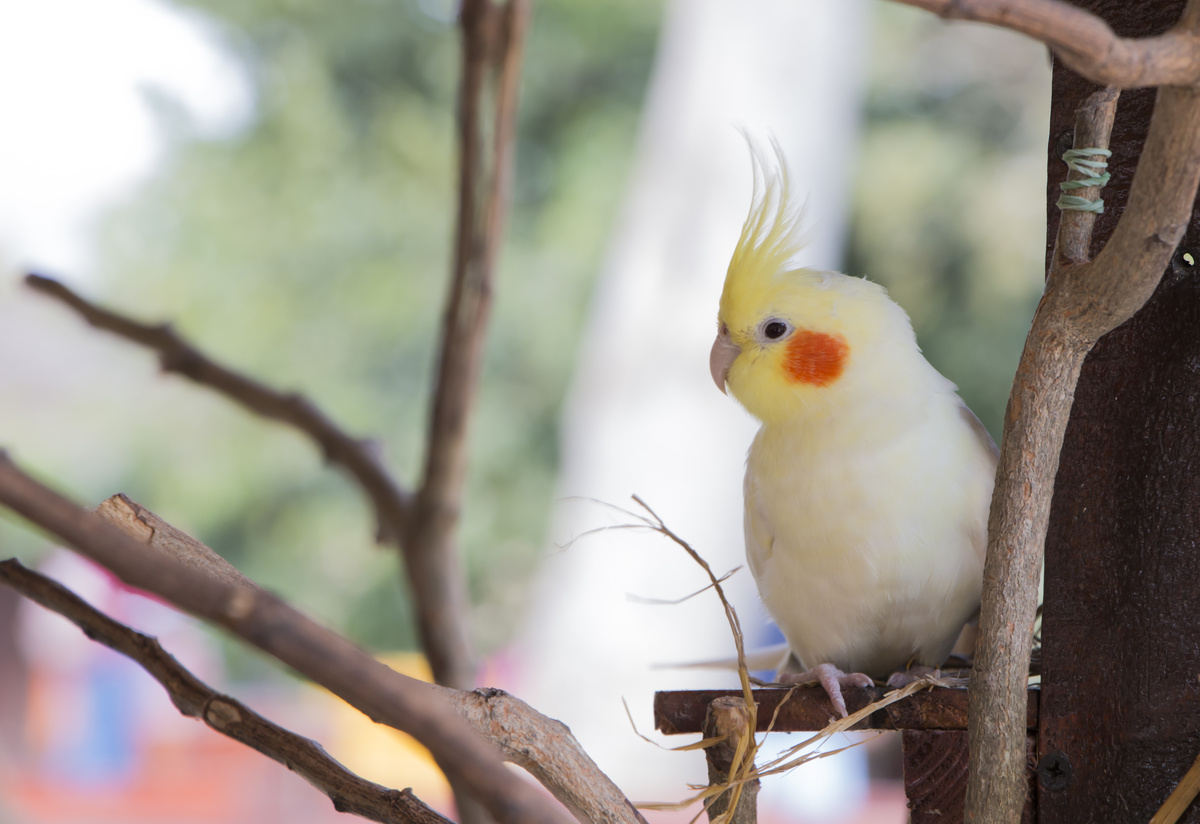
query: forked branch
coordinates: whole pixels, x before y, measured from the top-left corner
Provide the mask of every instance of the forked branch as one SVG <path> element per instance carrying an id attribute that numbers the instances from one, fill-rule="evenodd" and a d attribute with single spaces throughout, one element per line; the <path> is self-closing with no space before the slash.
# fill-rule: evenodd
<path id="1" fill-rule="evenodd" d="M 1188 224 L 1200 179 L 1200 91 L 1194 85 L 1159 88 L 1156 105 L 1124 214 L 1105 247 L 1093 262 L 1085 261 L 1091 230 L 1072 219 L 1063 221 L 1046 288 L 1021 357 L 1005 417 L 1001 454 L 991 511 L 979 640 L 970 688 L 970 756 L 972 766 L 967 795 L 966 821 L 976 824 L 1017 824 L 1025 796 L 1023 703 L 1039 576 L 1058 459 L 1083 359 L 1099 338 L 1127 320 L 1152 296 Z M 1076 148 L 1106 147 L 1116 95 L 1102 93 L 1081 111 L 1076 130 Z M 1194 38 L 1200 28 L 1200 2 L 1190 0 L 1178 30 Z"/>
<path id="2" fill-rule="evenodd" d="M 459 103 L 459 196 L 453 271 L 442 324 L 438 369 L 416 509 L 405 547 L 413 595 L 429 603 L 430 615 L 418 628 L 437 683 L 461 689 L 474 687 L 474 664 L 466 617 L 469 611 L 456 537 L 467 466 L 468 426 L 477 393 L 492 299 L 494 276 L 510 191 L 519 74 L 530 7 L 529 0 L 511 0 L 503 5 L 490 0 L 465 0 L 460 15 L 463 69 Z"/>
<path id="3" fill-rule="evenodd" d="M 515 697 L 498 690 L 459 691 L 414 681 L 393 671 L 249 581 L 218 554 L 124 496 L 111 497 L 98 509 L 103 520 L 66 501 L 21 472 L 0 452 L 0 501 L 131 583 L 226 628 L 331 691 L 374 720 L 408 732 L 428 747 L 452 776 L 459 777 L 501 822 L 529 815 L 531 820 L 560 820 L 544 801 L 504 770 L 483 779 L 476 773 L 498 755 L 527 769 L 581 821 L 608 824 L 645 824 L 626 798 L 586 754 L 563 724 L 540 714 Z"/>
<path id="4" fill-rule="evenodd" d="M 268 592 L 223 581 L 142 544 L 20 471 L 7 456 L 0 452 L 0 502 L 109 570 L 127 584 L 156 594 L 180 608 L 229 631 L 338 695 L 374 720 L 410 734 L 429 750 L 452 779 L 458 779 L 500 822 L 562 822 L 566 818 L 548 799 L 504 769 L 494 747 L 470 729 L 438 692 L 438 688 L 401 675 Z"/>

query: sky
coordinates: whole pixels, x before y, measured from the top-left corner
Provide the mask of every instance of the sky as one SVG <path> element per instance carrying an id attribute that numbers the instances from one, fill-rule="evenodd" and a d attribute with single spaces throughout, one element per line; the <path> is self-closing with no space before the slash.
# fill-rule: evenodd
<path id="1" fill-rule="evenodd" d="M 165 149 L 150 100 L 166 96 L 177 103 L 200 135 L 215 137 L 231 135 L 248 122 L 253 110 L 253 87 L 233 57 L 234 42 L 207 20 L 154 0 L 0 0 L 0 270 L 7 281 L 16 269 L 39 268 L 85 278 L 90 270 L 89 226 L 97 215 L 153 170 Z"/>

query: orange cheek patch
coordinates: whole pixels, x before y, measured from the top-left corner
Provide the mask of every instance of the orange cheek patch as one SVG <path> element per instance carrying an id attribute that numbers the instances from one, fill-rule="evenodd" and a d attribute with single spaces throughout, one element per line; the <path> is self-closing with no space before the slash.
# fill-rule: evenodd
<path id="1" fill-rule="evenodd" d="M 785 372 L 792 381 L 820 387 L 826 386 L 838 379 L 844 370 L 849 353 L 849 346 L 840 335 L 833 335 L 801 329 L 796 331 L 787 345 L 784 366 Z"/>

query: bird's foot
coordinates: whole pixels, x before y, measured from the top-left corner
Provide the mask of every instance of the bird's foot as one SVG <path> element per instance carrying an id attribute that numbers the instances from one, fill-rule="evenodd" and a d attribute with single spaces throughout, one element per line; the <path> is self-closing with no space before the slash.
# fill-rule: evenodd
<path id="1" fill-rule="evenodd" d="M 904 687 L 916 681 L 926 677 L 940 678 L 942 674 L 938 668 L 921 665 L 914 665 L 906 670 L 894 672 L 887 681 L 888 687 L 899 688 Z"/>
<path id="2" fill-rule="evenodd" d="M 849 716 L 842 692 L 842 687 L 868 687 L 873 685 L 873 680 L 864 673 L 846 673 L 832 664 L 826 663 L 812 668 L 802 673 L 781 673 L 779 677 L 780 683 L 801 684 L 817 682 L 824 688 L 834 708 L 842 718 Z"/>

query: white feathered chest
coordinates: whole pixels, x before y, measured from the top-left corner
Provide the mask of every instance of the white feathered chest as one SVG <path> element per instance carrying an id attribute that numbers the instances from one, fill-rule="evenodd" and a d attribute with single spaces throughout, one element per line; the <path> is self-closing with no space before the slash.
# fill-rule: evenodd
<path id="1" fill-rule="evenodd" d="M 764 602 L 805 669 L 824 662 L 883 679 L 912 660 L 934 667 L 943 663 L 961 629 L 978 609 L 995 447 L 953 391 L 938 394 L 900 420 L 893 418 L 835 421 L 819 429 L 765 425 L 750 448 L 745 481 L 745 528 L 747 557 Z"/>

